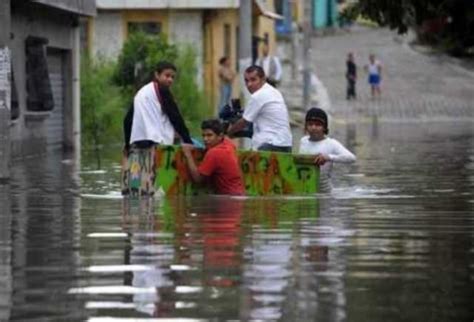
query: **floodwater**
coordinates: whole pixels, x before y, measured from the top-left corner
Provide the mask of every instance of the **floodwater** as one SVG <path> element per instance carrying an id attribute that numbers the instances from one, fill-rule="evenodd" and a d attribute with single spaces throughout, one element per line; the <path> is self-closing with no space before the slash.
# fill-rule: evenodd
<path id="1" fill-rule="evenodd" d="M 336 166 L 333 193 L 329 195 L 256 198 L 207 197 L 195 198 L 159 198 L 152 201 L 126 201 L 119 196 L 119 155 L 113 148 L 101 155 L 102 170 L 96 170 L 97 159 L 85 154 L 80 170 L 75 162 L 60 155 L 51 154 L 48 158 L 30 160 L 13 166 L 13 177 L 9 185 L 0 185 L 0 321 L 460 321 L 471 321 L 474 317 L 474 123 L 379 124 L 373 120 L 365 124 L 338 124 L 331 133 L 358 156 L 357 164 Z"/>

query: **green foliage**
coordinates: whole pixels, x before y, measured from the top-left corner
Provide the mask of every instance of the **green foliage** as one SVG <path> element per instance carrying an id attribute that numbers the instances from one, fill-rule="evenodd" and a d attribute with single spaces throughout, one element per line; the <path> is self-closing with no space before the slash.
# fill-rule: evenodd
<path id="1" fill-rule="evenodd" d="M 151 35 L 139 32 L 130 35 L 125 43 L 119 56 L 117 67 L 114 77 L 114 82 L 120 86 L 134 92 L 151 80 L 153 70 L 159 61 L 164 60 L 174 62 L 178 56 L 178 51 L 176 46 L 168 44 L 163 35 Z"/>
<path id="2" fill-rule="evenodd" d="M 122 121 L 124 108 L 128 106 L 126 98 L 122 95 L 119 87 L 112 83 L 112 78 L 115 68 L 115 64 L 101 60 L 94 60 L 84 55 L 81 64 L 81 122 L 82 142 L 85 147 L 96 146 L 112 142 L 119 142 L 122 136 Z"/>
<path id="3" fill-rule="evenodd" d="M 212 114 L 202 92 L 196 84 L 197 69 L 195 51 L 190 47 L 179 47 L 168 44 L 163 36 L 152 36 L 141 33 L 137 33 L 130 36 L 125 43 L 117 63 L 112 62 L 101 59 L 94 59 L 84 56 L 81 65 L 81 112 L 82 142 L 84 147 L 96 147 L 106 144 L 121 143 L 123 139 L 122 129 L 124 116 L 137 90 L 151 79 L 152 73 L 157 63 L 163 59 L 175 63 L 178 70 L 177 77 L 172 89 L 173 93 L 187 125 L 195 136 L 200 134 L 200 121 Z"/>
<path id="4" fill-rule="evenodd" d="M 474 1 L 470 0 L 402 0 L 398 1 L 386 0 L 358 0 L 358 8 L 363 16 L 377 22 L 383 26 L 388 26 L 392 29 L 397 29 L 399 33 L 404 33 L 410 28 L 415 29 L 421 39 L 429 42 L 434 45 L 443 45 L 447 51 L 457 55 L 461 55 L 468 52 L 474 45 Z"/>
<path id="5" fill-rule="evenodd" d="M 193 135 L 200 137 L 200 124 L 203 119 L 210 117 L 212 113 L 209 102 L 205 98 L 204 92 L 197 87 L 196 82 L 196 78 L 198 74 L 196 63 L 196 57 L 195 50 L 189 46 L 183 46 L 179 48 L 179 55 L 176 61 L 176 63 L 178 70 L 177 77 L 172 89 L 175 98 L 183 116 Z"/>
<path id="6" fill-rule="evenodd" d="M 349 24 L 357 20 L 357 19 L 360 14 L 359 8 L 357 4 L 355 3 L 349 3 L 343 7 L 339 15 L 339 17 L 340 25 L 343 26 L 347 24 Z"/>

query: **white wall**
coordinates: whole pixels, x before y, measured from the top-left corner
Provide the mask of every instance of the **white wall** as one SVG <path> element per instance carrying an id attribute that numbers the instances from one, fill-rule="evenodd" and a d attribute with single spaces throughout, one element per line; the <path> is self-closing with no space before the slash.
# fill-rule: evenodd
<path id="1" fill-rule="evenodd" d="M 184 9 L 189 8 L 197 9 L 236 8 L 239 6 L 239 0 L 96 0 L 97 8 L 100 9 L 155 9 L 178 8 Z"/>
<path id="2" fill-rule="evenodd" d="M 99 11 L 94 20 L 94 33 L 92 36 L 92 54 L 96 57 L 117 58 L 121 50 L 124 43 L 124 33 L 121 13 Z"/>
<path id="3" fill-rule="evenodd" d="M 170 12 L 169 20 L 169 38 L 172 43 L 181 44 L 190 44 L 194 49 L 196 53 L 196 61 L 198 69 L 197 78 L 198 85 L 202 88 L 203 84 L 203 24 L 202 11 L 189 11 L 174 11 Z"/>

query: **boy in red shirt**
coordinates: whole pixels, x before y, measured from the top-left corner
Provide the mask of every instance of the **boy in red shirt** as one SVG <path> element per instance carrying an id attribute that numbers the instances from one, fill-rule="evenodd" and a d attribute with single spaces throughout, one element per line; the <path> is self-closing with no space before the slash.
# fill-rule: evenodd
<path id="1" fill-rule="evenodd" d="M 183 145 L 183 150 L 191 176 L 195 182 L 200 183 L 205 181 L 209 182 L 217 194 L 240 195 L 245 195 L 245 189 L 237 155 L 236 148 L 230 140 L 224 137 L 224 128 L 222 123 L 218 119 L 204 120 L 201 125 L 203 141 L 206 147 L 206 151 L 202 163 L 197 167 L 191 153 L 192 145 Z"/>

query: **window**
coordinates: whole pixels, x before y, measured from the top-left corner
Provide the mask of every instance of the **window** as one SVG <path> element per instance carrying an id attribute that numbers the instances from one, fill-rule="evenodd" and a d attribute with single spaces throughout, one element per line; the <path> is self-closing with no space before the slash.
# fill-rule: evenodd
<path id="1" fill-rule="evenodd" d="M 224 36 L 223 42 L 224 46 L 224 56 L 230 58 L 231 54 L 231 28 L 230 24 L 224 24 L 224 32 L 223 36 Z"/>
<path id="2" fill-rule="evenodd" d="M 275 8 L 275 11 L 277 14 L 284 15 L 284 7 L 283 0 L 276 0 L 274 4 Z"/>
<path id="3" fill-rule="evenodd" d="M 54 107 L 54 102 L 48 68 L 46 57 L 46 45 L 49 41 L 45 38 L 33 37 L 29 36 L 26 40 L 26 78 L 27 100 L 27 109 L 31 111 L 51 111 Z"/>
<path id="4" fill-rule="evenodd" d="M 161 23 L 157 22 L 129 22 L 128 25 L 128 32 L 129 34 L 137 32 L 142 32 L 148 34 L 158 34 L 160 33 L 162 28 Z"/>
<path id="5" fill-rule="evenodd" d="M 235 69 L 237 71 L 241 70 L 239 69 L 240 53 L 240 48 L 239 44 L 240 32 L 238 25 L 235 29 L 236 41 L 236 47 L 237 59 L 235 60 L 236 64 Z"/>
<path id="6" fill-rule="evenodd" d="M 11 120 L 16 120 L 19 116 L 19 107 L 17 90 L 15 82 L 13 67 L 11 70 L 11 116 Z"/>
<path id="7" fill-rule="evenodd" d="M 87 20 L 81 20 L 80 23 L 80 30 L 79 28 L 80 36 L 80 46 L 81 52 L 86 53 L 89 47 L 89 40 L 88 36 L 89 32 L 89 24 Z"/>

